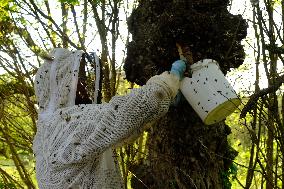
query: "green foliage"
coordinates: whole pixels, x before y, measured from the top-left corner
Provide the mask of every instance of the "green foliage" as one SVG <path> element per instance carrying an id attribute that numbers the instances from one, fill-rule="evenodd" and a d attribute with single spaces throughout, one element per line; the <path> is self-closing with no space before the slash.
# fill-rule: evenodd
<path id="1" fill-rule="evenodd" d="M 9 8 L 9 3 L 12 1 L 10 0 L 0 0 L 0 22 L 8 20 L 10 18 L 8 10 Z"/>
<path id="2" fill-rule="evenodd" d="M 174 181 L 170 181 L 169 184 L 171 186 L 168 186 L 172 189 L 174 189 L 178 188 L 178 185 L 176 180 L 172 180 Z"/>
<path id="3" fill-rule="evenodd" d="M 9 183 L 7 184 L 0 182 L 0 189 L 16 189 L 16 187 L 14 183 Z"/>
<path id="4" fill-rule="evenodd" d="M 27 180 L 34 175 L 34 164 L 31 146 L 32 138 L 34 134 L 33 111 L 33 107 L 31 106 L 34 92 L 30 84 L 17 79 L 7 74 L 5 74 L 0 76 L 0 138 L 4 140 L 0 145 L 0 159 L 1 165 L 5 165 L 5 167 L 1 168 L 2 175 L 0 175 L 0 188 L 18 188 L 17 185 L 25 185 L 25 179 Z M 25 178 L 21 177 L 23 170 L 18 167 L 19 163 L 24 166 L 25 171 L 29 173 Z M 6 175 L 14 175 L 10 177 Z M 15 180 L 18 183 L 14 183 Z"/>
<path id="5" fill-rule="evenodd" d="M 10 77 L 7 75 L 0 75 L 0 99 L 2 99 L 2 100 L 10 96 L 11 95 L 19 94 L 23 94 L 23 82 L 22 84 L 19 80 L 15 80 L 15 79 Z M 34 94 L 34 90 L 32 86 L 28 85 L 27 84 L 26 89 L 29 94 L 29 96 L 33 96 Z"/>
<path id="6" fill-rule="evenodd" d="M 232 183 L 231 183 L 236 177 L 238 170 L 237 166 L 233 163 L 232 163 L 228 170 L 225 172 L 221 172 L 221 177 L 223 182 L 222 185 L 223 183 L 223 188 L 226 189 L 231 189 L 232 187 Z"/>
<path id="7" fill-rule="evenodd" d="M 66 3 L 72 5 L 79 5 L 80 1 L 81 0 L 59 0 L 60 3 Z"/>
<path id="8" fill-rule="evenodd" d="M 13 26 L 10 16 L 10 12 L 8 11 L 15 10 L 15 6 L 10 3 L 13 1 L 9 0 L 0 0 L 0 43 L 3 40 L 7 41 L 6 36 L 6 34 L 8 34 L 12 32 L 14 27 Z"/>
<path id="9" fill-rule="evenodd" d="M 280 6 L 281 4 L 281 0 L 272 0 L 272 5 L 276 6 Z"/>

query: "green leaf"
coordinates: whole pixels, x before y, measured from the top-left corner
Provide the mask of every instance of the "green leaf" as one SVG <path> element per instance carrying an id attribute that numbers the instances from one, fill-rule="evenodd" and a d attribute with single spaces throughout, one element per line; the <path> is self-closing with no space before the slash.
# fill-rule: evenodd
<path id="1" fill-rule="evenodd" d="M 73 5 L 79 5 L 79 2 L 81 1 L 77 0 L 59 0 L 59 2 L 64 3 L 70 4 Z"/>

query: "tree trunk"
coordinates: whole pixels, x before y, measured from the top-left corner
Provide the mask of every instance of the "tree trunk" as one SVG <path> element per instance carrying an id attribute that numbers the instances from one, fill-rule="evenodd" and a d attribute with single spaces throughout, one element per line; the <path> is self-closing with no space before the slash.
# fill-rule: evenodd
<path id="1" fill-rule="evenodd" d="M 230 128 L 222 122 L 214 125 L 208 126 L 204 125 L 190 106 L 184 101 L 180 108 L 172 107 L 166 116 L 163 118 L 149 131 L 150 135 L 147 144 L 149 155 L 147 161 L 149 165 L 140 167 L 135 172 L 136 176 L 142 180 L 144 184 L 137 180 L 133 179 L 132 187 L 136 189 L 145 188 L 144 183 L 147 187 L 156 189 L 179 188 L 195 188 L 199 189 L 216 188 L 226 188 L 225 186 L 229 184 L 226 176 L 226 172 L 231 165 L 231 160 L 238 154 L 228 145 L 227 136 L 230 132 Z"/>
<path id="2" fill-rule="evenodd" d="M 128 45 L 126 62 L 124 66 L 127 80 L 142 85 L 153 75 L 170 69 L 172 62 L 180 58 L 175 44 L 177 43 L 190 48 L 194 62 L 207 57 L 218 61 L 222 71 L 226 72 L 232 67 L 237 67 L 243 63 L 244 57 L 243 47 L 240 42 L 246 35 L 247 25 L 241 17 L 230 14 L 227 10 L 228 0 L 191 0 L 183 1 L 161 0 L 143 0 L 132 14 L 128 22 L 129 29 L 132 34 L 133 41 Z M 230 183 L 228 177 L 228 171 L 237 152 L 228 145 L 227 136 L 230 132 L 230 128 L 222 122 L 217 124 L 208 126 L 204 125 L 187 101 L 183 99 L 177 107 L 171 107 L 167 115 L 157 122 L 149 131 L 149 138 L 147 143 L 148 157 L 144 162 L 131 170 L 139 180 L 133 178 L 132 186 L 134 189 L 151 188 L 156 189 L 179 188 L 215 189 L 230 188 Z"/>

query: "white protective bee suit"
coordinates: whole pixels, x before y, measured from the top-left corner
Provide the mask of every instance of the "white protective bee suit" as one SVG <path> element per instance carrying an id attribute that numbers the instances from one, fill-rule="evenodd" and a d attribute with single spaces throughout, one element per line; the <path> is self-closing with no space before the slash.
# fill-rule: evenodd
<path id="1" fill-rule="evenodd" d="M 78 71 L 83 51 L 76 51 L 72 52 L 65 49 L 53 49 L 50 55 L 56 58 L 52 61 L 46 60 L 44 64 L 39 68 L 35 78 L 35 91 L 39 107 L 39 115 L 37 123 L 37 132 L 34 139 L 33 148 L 36 159 L 36 175 L 38 184 L 40 189 L 117 189 L 123 188 L 122 181 L 119 169 L 112 151 L 112 147 L 123 142 L 131 136 L 142 132 L 143 125 L 149 122 L 157 120 L 167 112 L 171 102 L 176 95 L 179 88 L 179 79 L 174 75 L 167 72 L 153 77 L 142 87 L 133 91 L 129 94 L 124 96 L 115 96 L 109 103 L 97 104 L 75 105 L 75 98 L 78 79 Z"/>

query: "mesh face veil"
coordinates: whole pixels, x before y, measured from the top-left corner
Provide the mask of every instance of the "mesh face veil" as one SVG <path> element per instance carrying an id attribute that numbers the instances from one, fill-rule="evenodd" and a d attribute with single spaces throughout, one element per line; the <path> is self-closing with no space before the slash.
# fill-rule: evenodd
<path id="1" fill-rule="evenodd" d="M 54 48 L 48 55 L 55 58 L 52 60 L 46 60 L 44 64 L 39 69 L 35 77 L 35 95 L 36 93 L 39 109 L 39 115 L 44 116 L 49 115 L 60 108 L 69 107 L 78 104 L 99 103 L 101 98 L 100 91 L 100 73 L 99 58 L 94 53 L 90 55 L 86 54 L 82 51 L 79 50 L 75 51 L 71 51 L 61 48 Z"/>
<path id="2" fill-rule="evenodd" d="M 102 94 L 101 93 L 101 71 L 100 62 L 98 58 L 95 53 L 92 53 L 88 54 L 84 53 L 80 61 L 80 64 L 78 76 L 77 90 L 76 93 L 75 104 L 82 104 L 101 103 Z"/>

